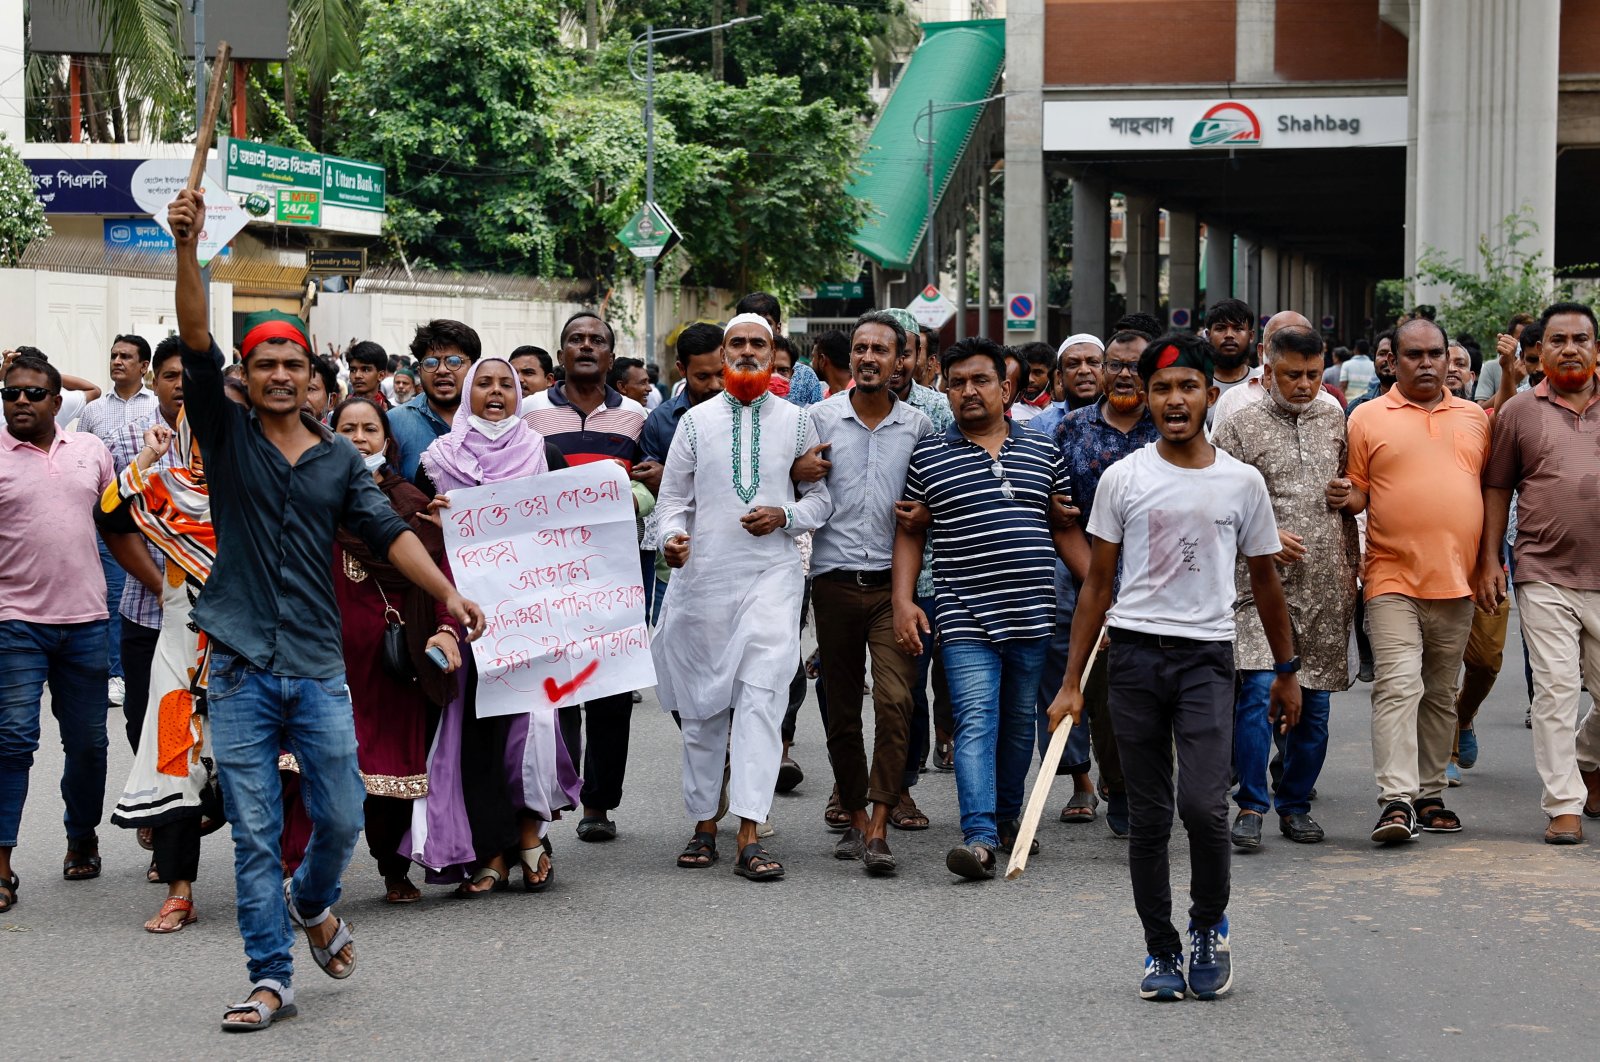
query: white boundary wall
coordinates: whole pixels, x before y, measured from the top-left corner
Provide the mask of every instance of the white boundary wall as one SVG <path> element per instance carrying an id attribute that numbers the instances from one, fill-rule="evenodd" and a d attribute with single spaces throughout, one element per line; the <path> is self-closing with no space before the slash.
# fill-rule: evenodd
<path id="1" fill-rule="evenodd" d="M 557 330 L 570 314 L 581 308 L 579 304 L 559 301 L 529 301 L 486 298 L 365 293 L 321 293 L 311 311 L 309 325 L 319 352 L 325 353 L 330 341 L 342 350 L 352 338 L 376 340 L 389 354 L 407 354 L 417 326 L 437 318 L 460 320 L 479 332 L 484 355 L 506 357 L 517 347 L 529 343 L 555 353 L 558 348 Z"/>
<path id="2" fill-rule="evenodd" d="M 173 280 L 21 269 L 0 269 L 0 345 L 7 349 L 23 344 L 39 347 L 58 369 L 106 387 L 110 344 L 115 335 L 132 333 L 143 336 L 153 345 L 177 331 Z M 210 291 L 212 328 L 218 344 L 226 351 L 232 346 L 232 285 L 213 281 Z"/>

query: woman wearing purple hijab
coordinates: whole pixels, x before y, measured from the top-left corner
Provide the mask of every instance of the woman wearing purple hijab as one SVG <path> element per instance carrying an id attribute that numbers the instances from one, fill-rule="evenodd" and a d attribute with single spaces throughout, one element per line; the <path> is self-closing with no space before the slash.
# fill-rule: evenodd
<path id="1" fill-rule="evenodd" d="M 458 896 L 479 896 L 506 884 L 512 860 L 520 863 L 525 891 L 543 891 L 553 878 L 547 825 L 576 804 L 581 782 L 557 730 L 556 712 L 535 709 L 523 715 L 477 718 L 475 702 L 477 679 L 472 658 L 468 655 L 463 697 L 454 701 L 441 722 L 429 763 L 430 794 L 414 812 L 410 847 L 414 861 L 431 868 L 430 882 L 458 881 Z M 428 496 L 446 495 L 453 490 L 528 477 L 566 464 L 523 419 L 521 391 L 515 369 L 504 359 L 488 358 L 475 363 L 449 433 L 436 439 L 422 455 L 416 482 Z"/>

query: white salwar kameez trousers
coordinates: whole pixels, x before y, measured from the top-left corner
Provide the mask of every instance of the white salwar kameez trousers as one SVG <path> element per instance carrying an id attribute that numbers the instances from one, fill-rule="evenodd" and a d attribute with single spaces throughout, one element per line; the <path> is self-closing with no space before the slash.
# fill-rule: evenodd
<path id="1" fill-rule="evenodd" d="M 823 483 L 794 486 L 789 473 L 794 460 L 817 442 L 805 411 L 769 394 L 746 407 L 725 394 L 690 408 L 681 419 L 665 464 L 656 514 L 664 542 L 677 533 L 690 536 L 690 560 L 670 580 L 652 645 L 660 705 L 680 716 L 684 746 L 683 798 L 692 822 L 715 817 L 725 761 L 729 764 L 729 810 L 741 818 L 762 821 L 769 813 L 782 753 L 781 724 L 800 654 L 799 631 L 805 577 L 794 537 L 823 525 L 832 507 Z M 790 525 L 763 537 L 752 536 L 738 521 L 758 505 L 785 508 Z"/>

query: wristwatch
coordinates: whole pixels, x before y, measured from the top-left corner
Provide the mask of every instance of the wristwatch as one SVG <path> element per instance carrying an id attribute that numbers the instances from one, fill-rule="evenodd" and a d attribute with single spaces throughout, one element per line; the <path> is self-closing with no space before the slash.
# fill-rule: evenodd
<path id="1" fill-rule="evenodd" d="M 1286 661 L 1273 664 L 1273 671 L 1279 675 L 1284 675 L 1297 673 L 1301 668 L 1301 658 L 1297 655 Z"/>

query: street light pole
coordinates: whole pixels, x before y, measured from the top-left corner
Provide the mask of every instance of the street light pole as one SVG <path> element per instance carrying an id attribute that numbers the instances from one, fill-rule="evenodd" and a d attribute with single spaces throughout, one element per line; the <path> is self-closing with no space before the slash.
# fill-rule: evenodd
<path id="1" fill-rule="evenodd" d="M 762 15 L 742 17 L 705 28 L 671 28 L 657 32 L 651 24 L 647 24 L 646 31 L 636 39 L 628 54 L 629 74 L 645 86 L 644 123 L 646 139 L 646 194 L 645 209 L 648 215 L 654 204 L 654 172 L 655 156 L 653 111 L 655 70 L 654 55 L 655 44 L 705 34 L 739 25 L 761 21 Z M 647 261 L 645 276 L 645 360 L 648 366 L 656 363 L 655 340 L 655 320 L 656 256 L 651 256 Z M 634 69 L 635 54 L 642 48 L 645 53 L 645 71 L 642 77 Z"/>
<path id="2" fill-rule="evenodd" d="M 935 205 L 935 165 L 934 150 L 936 142 L 933 119 L 938 114 L 974 107 L 982 106 L 1005 97 L 1009 93 L 999 93 L 979 100 L 944 104 L 938 104 L 930 97 L 926 107 L 919 111 L 913 125 L 914 134 L 920 142 L 926 145 L 925 173 L 928 187 L 924 240 L 924 251 L 926 283 L 937 285 L 937 249 L 934 223 Z M 929 128 L 925 139 L 916 128 L 925 119 Z M 963 291 L 959 305 L 965 306 L 965 295 Z"/>

